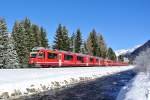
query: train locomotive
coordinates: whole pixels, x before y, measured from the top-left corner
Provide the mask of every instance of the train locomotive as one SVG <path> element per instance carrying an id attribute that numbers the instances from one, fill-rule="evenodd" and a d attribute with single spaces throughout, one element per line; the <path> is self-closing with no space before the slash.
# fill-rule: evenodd
<path id="1" fill-rule="evenodd" d="M 40 48 L 36 48 L 32 49 L 32 52 L 30 53 L 29 64 L 43 68 L 54 67 L 84 67 L 101 66 L 126 66 L 129 64 L 125 62 L 111 61 L 113 60 L 102 59 L 102 58 L 89 55 L 78 53 L 74 53 L 65 51 L 51 50 L 39 47 Z"/>

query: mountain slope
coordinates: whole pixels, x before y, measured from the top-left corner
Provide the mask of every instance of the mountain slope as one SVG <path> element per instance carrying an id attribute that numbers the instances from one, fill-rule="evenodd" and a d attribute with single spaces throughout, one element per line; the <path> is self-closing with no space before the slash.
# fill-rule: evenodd
<path id="1" fill-rule="evenodd" d="M 125 56 L 127 57 L 131 60 L 134 60 L 136 56 L 138 56 L 142 50 L 143 51 L 144 51 L 148 48 L 150 48 L 150 41 L 149 39 L 146 43 L 134 50 L 131 54 Z"/>
<path id="2" fill-rule="evenodd" d="M 122 55 L 126 55 L 131 53 L 136 49 L 142 45 L 138 45 L 132 48 L 128 49 L 126 49 L 116 50 L 115 52 L 117 56 Z"/>

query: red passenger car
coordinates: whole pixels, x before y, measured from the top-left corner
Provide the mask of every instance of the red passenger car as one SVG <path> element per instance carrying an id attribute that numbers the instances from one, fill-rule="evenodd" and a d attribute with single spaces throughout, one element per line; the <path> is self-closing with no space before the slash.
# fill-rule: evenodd
<path id="1" fill-rule="evenodd" d="M 71 67 L 80 66 L 78 67 L 83 66 L 124 66 L 128 65 L 128 63 L 120 62 L 115 62 L 111 60 L 101 59 L 103 58 L 96 57 L 89 55 L 82 54 L 78 53 L 74 53 L 65 51 L 51 50 L 46 49 L 42 48 L 38 49 L 32 49 L 34 50 L 30 53 L 30 57 L 29 64 L 35 65 L 41 67 L 58 67 L 67 66 L 65 67 L 73 66 Z"/>

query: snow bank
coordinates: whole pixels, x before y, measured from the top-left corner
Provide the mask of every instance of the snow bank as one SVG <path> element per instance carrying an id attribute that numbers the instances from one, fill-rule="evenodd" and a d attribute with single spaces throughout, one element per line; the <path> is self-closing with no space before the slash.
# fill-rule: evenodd
<path id="1" fill-rule="evenodd" d="M 20 96 L 25 96 L 33 94 L 38 93 L 49 90 L 62 87 L 62 86 L 66 86 L 70 84 L 74 84 L 83 81 L 85 81 L 97 78 L 103 76 L 112 74 L 128 70 L 133 68 L 133 66 L 123 66 L 119 67 L 83 67 L 65 68 L 46 68 L 42 69 L 38 68 L 32 69 L 1 69 L 0 72 L 0 99 L 3 98 L 10 98 Z"/>
<path id="2" fill-rule="evenodd" d="M 117 98 L 117 100 L 150 100 L 150 80 L 149 75 L 146 74 L 142 72 L 141 71 L 138 75 L 125 86 L 123 87 L 119 94 Z"/>

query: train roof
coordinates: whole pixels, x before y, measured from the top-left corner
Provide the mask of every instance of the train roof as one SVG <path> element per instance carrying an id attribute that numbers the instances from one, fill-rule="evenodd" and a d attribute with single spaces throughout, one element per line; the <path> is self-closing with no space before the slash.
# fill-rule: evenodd
<path id="1" fill-rule="evenodd" d="M 43 50 L 47 48 L 41 47 L 35 47 L 31 50 Z"/>

